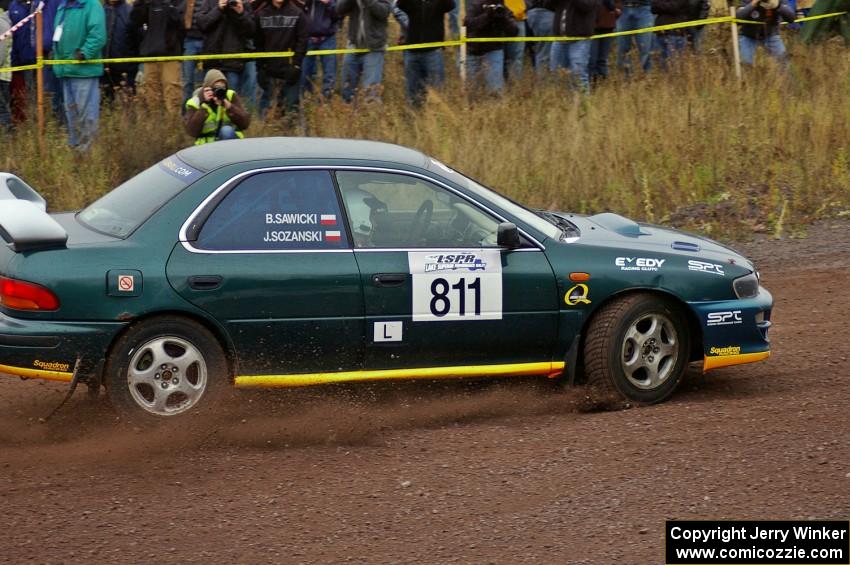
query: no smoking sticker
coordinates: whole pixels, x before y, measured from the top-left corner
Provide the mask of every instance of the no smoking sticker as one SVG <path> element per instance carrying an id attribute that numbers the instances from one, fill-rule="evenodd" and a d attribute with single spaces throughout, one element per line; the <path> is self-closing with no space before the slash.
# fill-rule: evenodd
<path id="1" fill-rule="evenodd" d="M 126 292 L 130 292 L 134 291 L 134 277 L 131 275 L 120 275 L 118 278 L 118 287 L 119 291 Z"/>

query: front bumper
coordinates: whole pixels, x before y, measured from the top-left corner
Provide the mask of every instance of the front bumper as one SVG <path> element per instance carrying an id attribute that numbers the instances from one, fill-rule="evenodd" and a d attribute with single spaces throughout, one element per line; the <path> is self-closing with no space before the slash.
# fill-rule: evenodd
<path id="1" fill-rule="evenodd" d="M 105 355 L 108 347 L 115 335 L 124 327 L 125 323 L 95 322 L 64 322 L 16 318 L 0 313 L 0 374 L 65 382 L 72 381 L 74 365 L 78 358 L 82 360 L 81 366 L 90 369 Z"/>
<path id="2" fill-rule="evenodd" d="M 754 298 L 723 301 L 690 303 L 701 325 L 703 336 L 703 372 L 719 368 L 766 360 L 770 354 L 770 341 L 767 333 L 771 325 L 772 295 L 763 287 L 759 287 L 759 293 Z"/>

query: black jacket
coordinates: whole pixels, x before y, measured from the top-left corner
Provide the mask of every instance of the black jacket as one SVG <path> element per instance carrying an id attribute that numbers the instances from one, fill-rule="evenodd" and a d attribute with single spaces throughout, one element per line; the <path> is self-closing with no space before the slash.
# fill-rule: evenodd
<path id="1" fill-rule="evenodd" d="M 173 0 L 137 0 L 133 5 L 130 15 L 131 23 L 139 28 L 144 29 L 139 50 L 140 56 L 159 56 L 182 55 L 183 51 L 182 43 L 183 39 L 182 13 L 184 8 L 181 2 Z"/>
<path id="2" fill-rule="evenodd" d="M 227 7 L 223 10 L 219 9 L 217 0 L 205 0 L 197 19 L 198 25 L 204 36 L 203 54 L 243 53 L 247 51 L 248 40 L 254 35 L 255 25 L 250 9 L 250 5 L 246 3 L 242 14 L 237 14 L 232 8 Z M 240 72 L 244 69 L 245 59 L 227 59 L 218 61 L 210 60 L 204 61 L 204 68 L 208 69 L 215 68 L 225 72 Z"/>
<path id="3" fill-rule="evenodd" d="M 794 11 L 790 6 L 787 0 L 780 0 L 778 7 L 772 10 L 764 9 L 761 5 L 753 6 L 747 2 L 737 10 L 736 15 L 738 19 L 745 19 L 763 23 L 764 25 L 745 24 L 739 25 L 739 29 L 742 34 L 753 39 L 762 39 L 779 33 L 779 26 L 780 18 L 790 22 L 795 21 L 795 15 Z"/>
<path id="4" fill-rule="evenodd" d="M 455 0 L 397 0 L 397 7 L 407 14 L 409 21 L 406 37 L 406 44 L 438 42 L 444 42 L 445 15 L 455 7 Z"/>
<path id="5" fill-rule="evenodd" d="M 282 78 L 287 74 L 289 68 L 293 65 L 300 67 L 307 50 L 308 24 L 306 14 L 291 0 L 286 0 L 280 8 L 275 7 L 273 3 L 268 2 L 255 13 L 256 35 L 256 47 L 258 52 L 275 52 L 294 51 L 294 58 L 263 58 L 257 59 L 258 67 L 273 77 Z"/>
<path id="6" fill-rule="evenodd" d="M 467 27 L 468 37 L 513 37 L 517 35 L 518 28 L 512 13 L 504 4 L 503 0 L 474 0 L 470 6 L 463 23 Z M 470 42 L 467 47 L 469 55 L 481 55 L 491 51 L 502 49 L 504 42 Z"/>
<path id="7" fill-rule="evenodd" d="M 553 35 L 560 36 L 584 37 L 593 35 L 597 16 L 597 11 L 601 4 L 601 0 L 554 0 L 552 7 L 554 11 L 553 26 Z"/>
<path id="8" fill-rule="evenodd" d="M 691 19 L 691 8 L 689 0 L 652 0 L 651 7 L 652 13 L 657 14 L 655 25 L 658 26 L 684 22 Z M 679 34 L 684 33 L 684 29 L 670 31 Z"/>

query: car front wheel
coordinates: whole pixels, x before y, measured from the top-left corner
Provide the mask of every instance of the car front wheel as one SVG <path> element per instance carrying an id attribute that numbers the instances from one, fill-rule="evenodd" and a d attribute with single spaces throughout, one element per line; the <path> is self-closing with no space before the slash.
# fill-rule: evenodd
<path id="1" fill-rule="evenodd" d="M 669 397 L 680 383 L 687 369 L 689 346 L 688 326 L 680 310 L 672 302 L 657 295 L 641 293 L 618 298 L 603 307 L 592 319 L 585 341 L 584 358 L 588 397 L 593 403 L 607 403 L 617 393 L 629 400 L 644 404 L 658 403 Z"/>
<path id="2" fill-rule="evenodd" d="M 190 320 L 175 318 L 163 318 L 143 322 L 131 327 L 118 339 L 107 361 L 105 379 L 110 400 L 119 413 L 131 419 L 154 419 L 195 412 L 202 406 L 210 406 L 221 394 L 228 382 L 227 361 L 217 339 L 200 324 Z"/>

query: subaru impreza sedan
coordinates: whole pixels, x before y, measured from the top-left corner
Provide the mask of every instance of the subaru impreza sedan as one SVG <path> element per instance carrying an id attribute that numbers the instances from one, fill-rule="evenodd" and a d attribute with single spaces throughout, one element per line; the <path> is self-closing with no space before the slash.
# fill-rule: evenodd
<path id="1" fill-rule="evenodd" d="M 104 387 L 117 411 L 129 418 L 156 419 L 191 413 L 212 404 L 225 388 L 290 387 L 356 381 L 540 375 L 544 378 L 613 391 L 634 403 L 655 403 L 670 397 L 692 362 L 707 370 L 767 359 L 772 298 L 749 259 L 714 241 L 606 213 L 590 216 L 528 209 L 416 150 L 372 141 L 307 138 L 269 138 L 220 142 L 185 149 L 147 169 L 78 212 L 49 213 L 39 193 L 13 174 L 0 173 L 0 374 L 85 384 L 94 392 Z"/>

